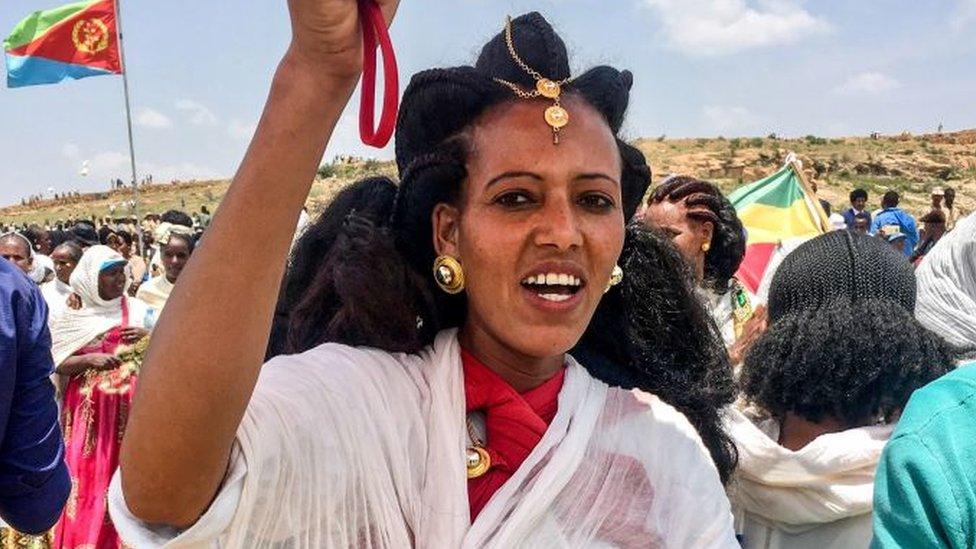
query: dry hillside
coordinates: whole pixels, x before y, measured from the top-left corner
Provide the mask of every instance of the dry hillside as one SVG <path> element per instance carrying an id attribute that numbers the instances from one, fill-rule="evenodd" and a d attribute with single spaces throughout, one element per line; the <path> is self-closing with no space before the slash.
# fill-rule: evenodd
<path id="1" fill-rule="evenodd" d="M 811 176 L 819 183 L 820 195 L 839 207 L 846 205 L 848 192 L 856 186 L 866 187 L 871 194 L 871 204 L 877 205 L 881 193 L 893 188 L 903 194 L 903 204 L 916 214 L 925 213 L 929 190 L 935 186 L 953 186 L 958 190 L 958 202 L 969 211 L 976 210 L 976 129 L 957 132 L 917 136 L 912 135 L 859 137 L 828 139 L 811 136 L 796 139 L 762 138 L 639 139 L 634 143 L 647 155 L 656 181 L 671 173 L 683 173 L 714 181 L 727 190 L 758 179 L 778 169 L 790 150 L 796 152 Z M 0 223 L 51 222 L 61 219 L 108 215 L 112 204 L 117 217 L 129 213 L 127 202 L 133 197 L 130 190 L 92 193 L 73 198 L 0 208 Z M 195 212 L 203 203 L 215 209 L 228 186 L 228 181 L 158 184 L 142 188 L 140 212 L 161 212 L 174 207 Z M 393 163 L 369 160 L 343 159 L 324 166 L 309 196 L 309 207 L 317 211 L 345 184 L 368 173 L 395 174 Z M 46 187 L 41 181 L 37 188 Z"/>

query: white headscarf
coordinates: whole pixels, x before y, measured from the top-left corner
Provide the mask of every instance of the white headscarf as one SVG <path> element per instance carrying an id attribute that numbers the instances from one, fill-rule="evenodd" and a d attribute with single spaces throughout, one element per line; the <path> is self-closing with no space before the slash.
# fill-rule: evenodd
<path id="1" fill-rule="evenodd" d="M 66 308 L 50 322 L 52 341 L 52 352 L 56 366 L 94 339 L 122 323 L 122 297 L 106 300 L 100 297 L 98 290 L 99 273 L 106 264 L 125 263 L 125 259 L 118 252 L 104 245 L 96 245 L 86 250 L 69 280 L 72 290 L 81 298 L 82 308 L 77 310 Z M 144 308 L 138 300 L 128 299 L 131 325 L 141 325 L 142 318 L 139 314 L 144 314 Z"/>
<path id="2" fill-rule="evenodd" d="M 969 348 L 976 348 L 976 214 L 972 214 L 958 222 L 955 229 L 944 235 L 925 257 L 916 272 L 918 293 L 915 314 L 920 323 L 953 344 Z"/>

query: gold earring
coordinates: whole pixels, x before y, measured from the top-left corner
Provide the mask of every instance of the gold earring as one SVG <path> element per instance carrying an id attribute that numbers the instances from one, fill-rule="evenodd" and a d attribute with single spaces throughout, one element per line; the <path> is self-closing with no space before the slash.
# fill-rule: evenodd
<path id="1" fill-rule="evenodd" d="M 433 267 L 433 273 L 435 281 L 440 288 L 445 292 L 449 294 L 458 294 L 464 289 L 465 281 L 463 270 L 460 263 L 453 257 L 445 255 L 440 255 L 435 260 Z"/>
<path id="2" fill-rule="evenodd" d="M 706 253 L 710 250 L 710 243 L 708 242 L 702 243 L 701 250 Z"/>
<path id="3" fill-rule="evenodd" d="M 619 265 L 614 265 L 608 284 L 605 290 L 605 293 L 609 291 L 611 287 L 618 285 L 623 279 L 624 273 L 622 269 Z"/>

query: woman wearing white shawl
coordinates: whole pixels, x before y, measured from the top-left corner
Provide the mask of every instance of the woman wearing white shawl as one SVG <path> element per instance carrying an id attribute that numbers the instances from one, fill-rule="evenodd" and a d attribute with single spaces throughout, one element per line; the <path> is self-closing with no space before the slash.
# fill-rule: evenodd
<path id="1" fill-rule="evenodd" d="M 925 257 L 916 272 L 918 283 L 918 303 L 916 309 L 916 317 L 924 326 L 937 333 L 953 344 L 967 349 L 971 352 L 976 352 L 976 213 L 958 222 L 955 229 L 945 235 Z"/>
<path id="2" fill-rule="evenodd" d="M 650 394 L 607 387 L 566 354 L 581 339 L 602 300 L 619 294 L 626 225 L 650 179 L 641 153 L 617 138 L 632 76 L 604 66 L 579 75 L 561 104 L 521 99 L 505 81 L 521 90 L 537 84 L 513 56 L 560 82 L 570 76 L 564 44 L 538 13 L 520 17 L 486 45 L 476 67 L 426 71 L 405 92 L 397 132 L 397 157 L 403 177 L 399 187 L 381 178 L 388 193 L 362 205 L 387 210 L 374 221 L 352 212 L 335 220 L 340 229 L 328 268 L 315 272 L 292 320 L 307 328 L 313 341 L 340 341 L 261 363 L 292 231 L 329 133 L 359 77 L 360 39 L 355 1 L 291 2 L 294 41 L 280 68 L 253 145 L 209 230 L 207 242 L 184 272 L 154 333 L 110 496 L 113 519 L 129 544 L 187 546 L 208 543 L 231 547 L 443 547 L 584 546 L 735 547 L 728 503 L 710 456 L 686 417 Z M 491 385 L 502 399 L 523 417 L 499 418 L 469 398 Z M 527 432 L 533 440 L 519 464 L 499 452 L 506 435 Z M 479 480 L 508 476 L 481 499 L 474 497 Z M 569 108 L 574 122 L 563 131 L 541 116 L 550 106 L 550 122 L 562 124 Z M 396 2 L 380 1 L 388 21 Z M 553 399 L 531 402 L 542 387 Z M 495 381 L 479 384 L 471 372 Z M 549 79 L 546 94 L 559 91 Z"/>
<path id="3" fill-rule="evenodd" d="M 138 373 L 127 369 L 117 355 L 120 347 L 136 342 L 149 333 L 143 327 L 146 308 L 140 301 L 123 295 L 128 281 L 125 273 L 126 259 L 107 246 L 97 245 L 86 250 L 70 277 L 71 287 L 82 303 L 79 309 L 67 308 L 51 320 L 52 350 L 57 373 L 68 378 L 63 391 L 62 419 L 65 441 L 65 456 L 73 486 L 64 514 L 55 529 L 55 547 L 110 547 L 118 545 L 118 536 L 107 517 L 105 494 L 112 475 L 118 464 L 118 454 Z"/>
<path id="4" fill-rule="evenodd" d="M 875 472 L 881 453 L 893 430 L 896 419 L 912 392 L 951 369 L 957 356 L 951 347 L 912 318 L 915 301 L 915 280 L 911 265 L 879 239 L 839 230 L 808 241 L 787 256 L 773 278 L 769 296 L 770 325 L 746 357 L 742 377 L 745 411 L 730 410 L 729 429 L 739 449 L 740 462 L 730 493 L 738 532 L 744 547 L 808 549 L 867 547 L 872 537 L 871 513 Z"/>
<path id="5" fill-rule="evenodd" d="M 162 274 L 151 279 L 139 287 L 136 296 L 157 312 L 162 310 L 184 267 L 192 254 L 195 244 L 191 229 L 182 226 L 163 223 L 157 231 L 157 241 L 159 245 L 159 254 L 163 270 Z"/>

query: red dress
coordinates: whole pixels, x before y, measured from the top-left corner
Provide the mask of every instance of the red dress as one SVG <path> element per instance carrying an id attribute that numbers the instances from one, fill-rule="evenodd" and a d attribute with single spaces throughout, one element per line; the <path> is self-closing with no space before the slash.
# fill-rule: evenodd
<path id="1" fill-rule="evenodd" d="M 495 493 L 517 470 L 542 438 L 557 411 L 558 396 L 564 382 L 565 368 L 537 388 L 520 394 L 499 376 L 467 351 L 462 349 L 462 358 L 467 412 L 479 411 L 485 415 L 485 447 L 491 459 L 491 467 L 484 475 L 468 480 L 468 495 L 472 522 Z"/>
<path id="2" fill-rule="evenodd" d="M 66 450 L 65 457 L 71 478 L 72 487 L 65 509 L 55 529 L 55 547 L 68 549 L 81 548 L 122 548 L 122 543 L 109 516 L 107 506 L 107 491 L 112 476 L 118 465 L 121 442 L 136 382 L 135 375 L 116 383 L 109 371 L 96 376 L 84 373 L 70 378 L 65 390 L 62 417 Z M 76 352 L 74 356 L 98 353 L 112 354 L 121 343 L 121 329 L 128 325 L 128 306 L 124 297 L 122 303 L 122 323 Z"/>

